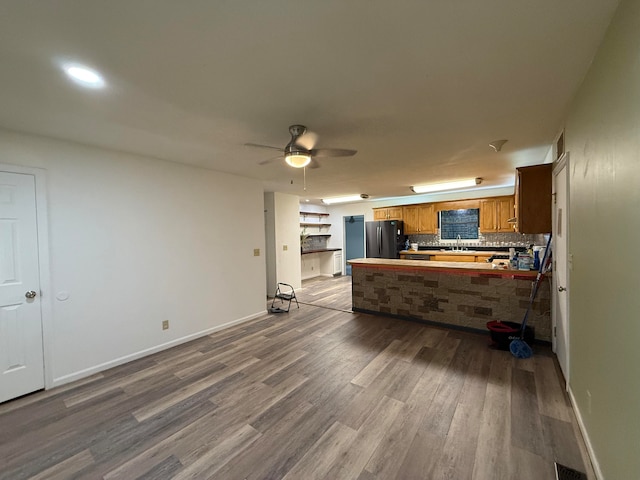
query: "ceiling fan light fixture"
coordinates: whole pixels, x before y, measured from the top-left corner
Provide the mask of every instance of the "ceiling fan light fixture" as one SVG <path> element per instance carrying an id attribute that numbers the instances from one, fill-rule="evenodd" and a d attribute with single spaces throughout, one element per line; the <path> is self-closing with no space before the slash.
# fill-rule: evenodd
<path id="1" fill-rule="evenodd" d="M 328 205 L 333 204 L 340 203 L 353 202 L 357 201 L 362 200 L 362 199 L 361 195 L 347 195 L 349 196 L 335 197 L 323 199 L 322 198 L 322 202 Z"/>
<path id="2" fill-rule="evenodd" d="M 295 168 L 302 168 L 307 166 L 311 161 L 311 157 L 310 155 L 298 152 L 294 152 L 285 154 L 285 160 L 287 164 Z"/>
<path id="3" fill-rule="evenodd" d="M 442 191 L 459 189 L 460 188 L 470 187 L 478 185 L 482 183 L 482 178 L 478 177 L 477 178 L 467 179 L 456 181 L 412 186 L 411 189 L 413 192 L 418 194 Z"/>

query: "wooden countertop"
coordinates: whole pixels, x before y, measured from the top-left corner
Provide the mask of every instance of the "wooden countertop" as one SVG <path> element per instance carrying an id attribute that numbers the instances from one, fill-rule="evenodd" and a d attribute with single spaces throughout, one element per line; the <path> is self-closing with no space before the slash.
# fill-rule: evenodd
<path id="1" fill-rule="evenodd" d="M 489 263 L 471 262 L 450 262 L 396 259 L 366 258 L 348 260 L 349 265 L 394 270 L 419 270 L 446 271 L 454 273 L 483 274 L 493 274 L 501 276 L 506 276 L 534 278 L 537 274 L 537 271 L 527 271 L 493 268 L 493 265 Z"/>
<path id="2" fill-rule="evenodd" d="M 341 251 L 341 249 L 339 248 L 325 248 L 327 249 L 322 249 L 306 250 L 301 252 L 302 255 L 316 253 L 330 252 Z"/>

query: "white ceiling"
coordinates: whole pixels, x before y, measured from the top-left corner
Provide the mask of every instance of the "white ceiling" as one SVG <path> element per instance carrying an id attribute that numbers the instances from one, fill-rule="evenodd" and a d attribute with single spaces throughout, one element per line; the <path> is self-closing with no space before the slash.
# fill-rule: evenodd
<path id="1" fill-rule="evenodd" d="M 514 167 L 541 163 L 561 124 L 570 101 L 587 70 L 619 0 L 424 0 L 420 1 L 358 0 L 185 1 L 165 0 L 0 0 L 0 126 L 219 170 L 262 180 L 266 190 L 288 192 L 310 199 L 363 192 L 377 198 L 410 194 L 409 185 L 483 176 L 485 187 L 513 183 Z M 307 169 L 307 190 L 303 192 L 302 173 L 279 161 L 262 166 L 257 163 L 278 152 L 245 147 L 246 141 L 284 147 L 289 140 L 288 126 L 300 122 L 319 135 L 318 147 L 350 148 L 359 150 L 353 158 L 323 158 L 319 169 Z M 82 90 L 67 80 L 58 66 L 71 59 L 102 71 L 108 85 L 103 91 Z M 510 140 L 498 154 L 487 143 L 503 137 Z"/>

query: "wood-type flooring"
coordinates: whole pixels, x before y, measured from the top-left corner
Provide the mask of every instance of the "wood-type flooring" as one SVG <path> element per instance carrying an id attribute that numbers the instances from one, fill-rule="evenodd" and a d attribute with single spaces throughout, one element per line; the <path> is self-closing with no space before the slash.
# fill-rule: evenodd
<path id="1" fill-rule="evenodd" d="M 349 313 L 351 287 L 347 276 L 306 282 L 298 297 L 305 302 L 286 313 L 265 315 L 254 320 L 49 391 L 40 392 L 0 405 L 0 480 L 41 479 L 358 479 L 479 479 L 553 479 L 553 460 L 593 475 L 554 358 L 547 349 L 536 348 L 533 358 L 517 361 L 509 352 L 489 350 L 487 337 L 389 318 Z"/>

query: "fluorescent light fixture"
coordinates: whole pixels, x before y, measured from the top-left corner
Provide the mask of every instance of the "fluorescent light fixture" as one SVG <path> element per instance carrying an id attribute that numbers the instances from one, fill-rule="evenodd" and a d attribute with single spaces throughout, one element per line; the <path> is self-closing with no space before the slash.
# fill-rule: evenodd
<path id="1" fill-rule="evenodd" d="M 84 87 L 97 89 L 102 88 L 106 85 L 106 83 L 102 76 L 96 71 L 82 65 L 76 64 L 67 64 L 62 67 L 68 77 L 76 83 Z"/>
<path id="2" fill-rule="evenodd" d="M 336 197 L 324 199 L 322 199 L 322 202 L 326 204 L 344 203 L 349 202 L 357 201 L 362 199 L 361 195 L 350 195 L 348 196 Z"/>
<path id="3" fill-rule="evenodd" d="M 413 186 L 411 188 L 412 191 L 419 194 L 440 191 L 451 190 L 479 185 L 482 181 L 482 178 L 474 178 L 472 179 L 468 179 L 457 181 L 448 182 Z"/>
<path id="4" fill-rule="evenodd" d="M 293 152 L 285 155 L 285 159 L 286 163 L 295 168 L 302 168 L 307 166 L 311 161 L 311 156 L 309 155 L 297 152 Z"/>

